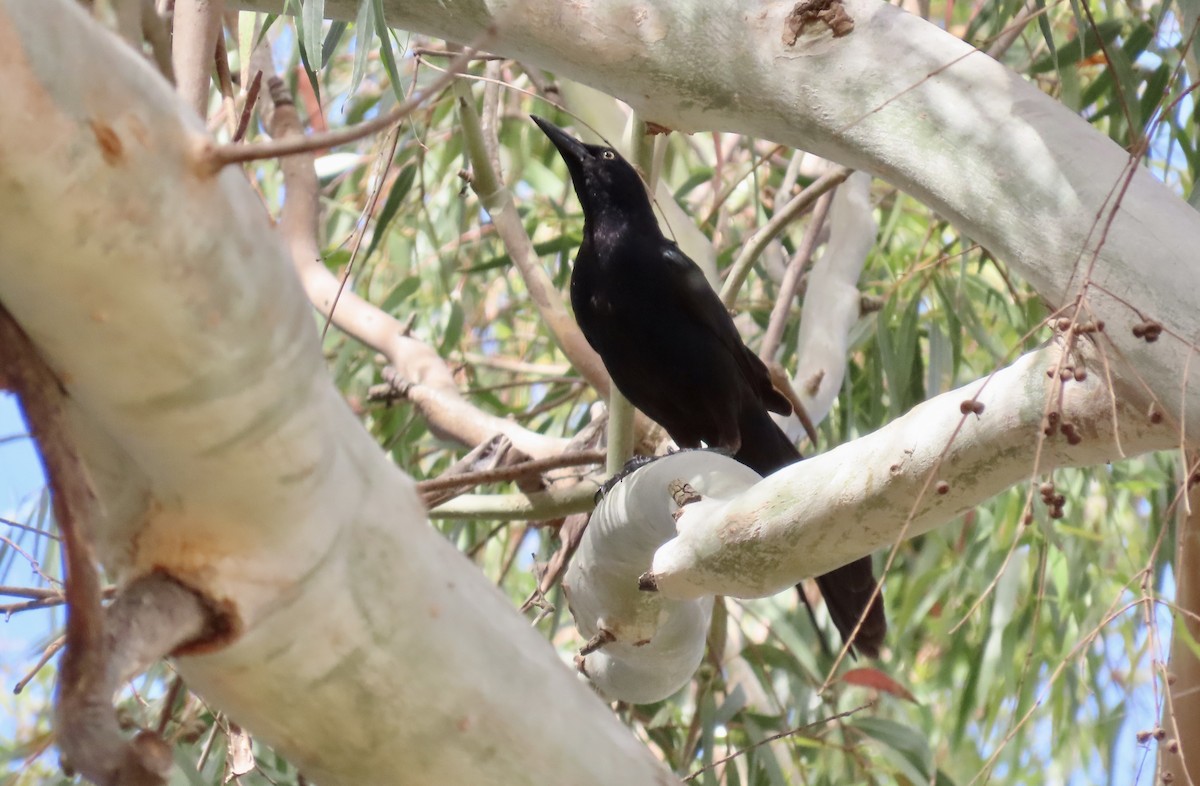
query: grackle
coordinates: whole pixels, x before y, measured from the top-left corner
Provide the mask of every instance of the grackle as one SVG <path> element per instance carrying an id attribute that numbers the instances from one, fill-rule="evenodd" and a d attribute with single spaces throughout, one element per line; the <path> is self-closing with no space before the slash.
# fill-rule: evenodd
<path id="1" fill-rule="evenodd" d="M 565 160 L 584 215 L 584 232 L 570 281 L 571 303 L 584 336 L 601 357 L 614 383 L 633 405 L 664 427 L 680 448 L 699 447 L 702 443 L 729 451 L 740 461 L 764 476 L 801 459 L 801 453 L 767 413 L 791 414 L 791 404 L 772 384 L 766 367 L 742 341 L 733 320 L 697 265 L 661 232 L 642 181 L 635 169 L 610 147 L 584 144 L 544 119 L 532 116 Z M 869 556 L 816 578 L 842 640 L 848 640 L 876 588 Z M 862 653 L 876 657 L 887 629 L 881 597 L 875 598 L 853 643 Z"/>

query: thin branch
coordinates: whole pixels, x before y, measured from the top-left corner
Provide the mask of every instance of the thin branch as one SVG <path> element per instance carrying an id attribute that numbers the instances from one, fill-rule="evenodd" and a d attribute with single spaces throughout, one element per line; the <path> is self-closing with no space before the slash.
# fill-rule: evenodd
<path id="1" fill-rule="evenodd" d="M 57 541 L 60 540 L 59 536 L 48 531 L 44 530 L 3 517 L 0 517 L 0 524 L 28 531 Z"/>
<path id="2" fill-rule="evenodd" d="M 37 599 L 8 604 L 4 604 L 0 605 L 0 616 L 6 621 L 12 616 L 18 613 L 54 607 L 62 605 L 66 602 L 65 596 L 61 597 L 52 596 L 42 599 Z"/>
<path id="3" fill-rule="evenodd" d="M 442 57 L 451 58 L 461 56 L 461 51 L 454 51 L 424 47 L 415 47 L 410 50 L 413 55 L 424 57 Z M 478 61 L 503 61 L 509 59 L 503 56 L 481 53 L 477 53 L 472 55 L 471 59 Z"/>
<path id="4" fill-rule="evenodd" d="M 165 738 L 166 729 L 174 713 L 174 706 L 180 695 L 184 690 L 184 685 L 182 677 L 176 675 L 172 681 L 163 702 L 159 720 L 155 728 L 156 733 L 160 736 Z"/>
<path id="5" fill-rule="evenodd" d="M 826 725 L 835 721 L 841 720 L 873 707 L 876 702 L 872 701 L 846 711 L 769 736 L 718 760 L 684 777 L 683 782 L 690 782 L 707 771 L 769 743 L 795 735 L 806 730 Z"/>
<path id="6" fill-rule="evenodd" d="M 0 595 L 12 597 L 20 597 L 34 599 L 59 598 L 63 597 L 62 591 L 56 588 L 27 587 L 17 586 L 0 586 Z"/>
<path id="7" fill-rule="evenodd" d="M 815 448 L 818 443 L 818 434 L 803 402 L 781 365 L 773 360 L 766 363 L 768 372 L 774 387 L 787 398 L 792 407 L 794 416 L 800 423 L 809 441 Z"/>
<path id="8" fill-rule="evenodd" d="M 1200 661 L 1188 643 L 1200 637 L 1200 625 L 1194 616 L 1200 609 L 1200 484 L 1191 483 L 1189 471 L 1187 497 L 1191 498 L 1191 505 L 1179 505 L 1176 514 L 1177 529 L 1174 571 L 1177 585 L 1175 603 L 1183 613 L 1176 615 L 1170 648 L 1169 671 L 1161 674 L 1165 684 L 1161 726 L 1167 729 L 1174 742 L 1174 751 L 1168 743 L 1158 745 L 1158 774 L 1160 783 L 1168 783 L 1164 775 L 1170 771 L 1175 782 L 1192 783 L 1200 757 L 1200 674 Z M 1187 459 L 1194 464 L 1198 454 L 1190 453 Z"/>
<path id="9" fill-rule="evenodd" d="M 47 645 L 39 659 L 25 676 L 14 685 L 13 690 L 13 694 L 20 694 L 23 690 L 35 677 L 48 662 L 65 646 L 66 636 L 59 636 Z"/>
<path id="10" fill-rule="evenodd" d="M 445 475 L 418 482 L 416 487 L 422 494 L 447 489 L 455 489 L 511 480 L 537 475 L 553 469 L 601 464 L 605 461 L 605 453 L 601 451 L 585 451 L 523 462 L 487 470 Z"/>
<path id="11" fill-rule="evenodd" d="M 437 519 L 490 520 L 539 520 L 564 517 L 571 514 L 590 511 L 594 506 L 595 493 L 600 489 L 600 484 L 593 478 L 585 478 L 565 491 L 554 489 L 526 494 L 460 496 L 429 511 L 429 517 Z"/>
<path id="12" fill-rule="evenodd" d="M 727 307 L 732 306 L 754 262 L 766 247 L 768 243 L 780 234 L 787 225 L 812 206 L 818 198 L 838 185 L 851 175 L 852 170 L 844 167 L 838 167 L 819 178 L 774 214 L 770 220 L 753 234 L 729 269 L 728 274 L 719 295 Z"/>
<path id="13" fill-rule="evenodd" d="M 434 82 L 385 114 L 357 125 L 331 131 L 306 135 L 300 134 L 258 143 L 245 144 L 207 145 L 203 153 L 204 162 L 214 171 L 228 165 L 264 159 L 286 157 L 347 144 L 372 135 L 396 125 L 414 110 L 448 86 L 469 63 L 475 51 L 492 36 L 494 30 L 490 27 L 474 44 L 453 61 Z"/>
<path id="14" fill-rule="evenodd" d="M 63 584 L 59 580 L 47 574 L 42 571 L 40 561 L 13 541 L 6 536 L 0 535 L 0 542 L 12 549 L 22 556 L 29 564 L 31 570 L 38 576 L 50 584 Z"/>
<path id="15" fill-rule="evenodd" d="M 58 742 L 67 761 L 99 786 L 122 784 L 157 786 L 165 783 L 172 764 L 170 749 L 156 735 L 142 735 L 130 745 L 122 737 L 111 702 L 118 683 L 129 674 L 129 666 L 141 666 L 147 657 L 157 658 L 206 631 L 208 621 L 207 609 L 194 594 L 162 577 L 154 583 L 168 582 L 186 596 L 185 602 L 171 606 L 169 615 L 157 621 L 146 620 L 147 598 L 140 597 L 132 604 L 114 603 L 114 619 L 107 620 L 101 601 L 103 592 L 86 532 L 91 531 L 95 500 L 66 418 L 66 392 L 27 336 L 7 311 L 0 309 L 0 377 L 17 392 L 30 433 L 36 442 L 50 490 L 54 515 L 63 539 L 68 609 L 65 639 L 67 648 L 60 665 L 55 717 Z M 134 587 L 143 587 L 149 582 L 134 582 Z"/>
<path id="16" fill-rule="evenodd" d="M 759 352 L 760 358 L 768 364 L 774 359 L 779 347 L 798 288 L 802 272 L 809 263 L 815 250 L 819 236 L 832 202 L 836 188 L 821 195 L 817 201 L 799 247 L 789 262 L 782 281 L 779 290 Z"/>
<path id="17" fill-rule="evenodd" d="M 256 70 L 246 95 L 243 108 L 232 138 L 232 143 L 239 143 L 246 135 L 260 91 L 263 74 L 262 70 Z"/>
<path id="18" fill-rule="evenodd" d="M 1000 61 L 1020 36 L 1028 23 L 1040 14 L 1045 13 L 1045 7 L 1039 10 L 1036 0 L 1028 0 L 1008 25 L 996 36 L 985 52 L 991 57 Z"/>

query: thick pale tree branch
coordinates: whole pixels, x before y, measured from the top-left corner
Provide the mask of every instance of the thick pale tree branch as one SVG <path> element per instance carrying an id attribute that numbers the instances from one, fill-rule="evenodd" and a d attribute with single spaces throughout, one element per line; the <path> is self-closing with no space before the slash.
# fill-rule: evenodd
<path id="1" fill-rule="evenodd" d="M 468 563 L 428 527 L 413 487 L 362 430 L 325 374 L 307 303 L 256 198 L 236 172 L 210 173 L 197 153 L 204 129 L 139 56 L 119 47 L 67 0 L 1 0 L 0 59 L 8 79 L 0 136 L 15 151 L 0 167 L 0 295 L 65 382 L 105 514 L 96 533 L 102 560 L 124 578 L 161 568 L 230 608 L 245 633 L 221 652 L 179 659 L 189 682 L 323 783 L 379 782 L 422 762 L 422 780 L 455 783 L 561 783 L 659 782 L 670 778 L 572 677 Z M 689 0 L 650 0 L 634 26 L 624 6 L 533 0 L 506 5 L 503 17 L 477 1 L 410 0 L 385 3 L 389 22 L 463 41 L 499 22 L 496 49 L 608 90 L 664 126 L 742 131 L 807 149 L 880 176 L 922 199 L 1007 262 L 1054 305 L 1073 302 L 1086 285 L 1083 317 L 1108 323 L 1098 340 L 1112 371 L 1112 390 L 1098 372 L 1067 386 L 1061 412 L 1079 429 L 1046 442 L 1040 469 L 1118 457 L 1111 425 L 1118 422 L 1125 454 L 1176 444 L 1179 424 L 1152 424 L 1145 411 L 1150 399 L 1200 434 L 1200 393 L 1181 376 L 1200 324 L 1192 293 L 1200 290 L 1200 217 L 1144 172 L 1128 170 L 1125 152 L 1003 67 L 935 27 L 876 0 L 845 0 L 854 30 L 837 38 L 817 26 L 791 41 L 782 32 L 794 4 L 711 3 L 702 15 Z M 909 534 L 927 530 L 1028 474 L 1057 359 L 1051 349 L 1026 357 L 988 382 L 979 417 L 955 412 L 978 386 L 932 400 L 874 435 L 778 473 L 728 502 L 724 525 L 704 499 L 684 509 L 680 539 L 659 552 L 663 597 L 712 589 L 758 595 L 889 544 L 914 510 Z M 756 561 L 733 582 L 711 564 L 720 549 L 726 566 Z M 321 638 L 325 648 L 285 647 L 299 629 Z M 1153 319 L 1163 336 L 1151 345 L 1129 329 Z M 353 15 L 358 0 L 329 0 L 329 12 Z M 762 535 L 747 539 L 740 515 L 761 521 Z"/>
<path id="2" fill-rule="evenodd" d="M 692 450 L 673 454 L 643 466 L 608 490 L 592 517 L 562 582 L 579 632 L 589 643 L 577 657 L 577 666 L 606 697 L 636 703 L 656 702 L 674 693 L 690 679 L 702 659 L 712 606 L 712 597 L 677 600 L 638 590 L 638 580 L 658 547 L 675 534 L 676 524 L 663 497 L 685 504 L 690 493 L 724 496 L 739 493 L 760 479 L 756 472 L 726 457 L 708 451 Z M 646 515 L 655 510 L 664 515 Z"/>
<path id="3" fill-rule="evenodd" d="M 127 581 L 158 571 L 191 588 L 226 615 L 239 635 L 217 651 L 177 657 L 178 668 L 192 688 L 322 784 L 392 783 L 403 772 L 422 782 L 494 784 L 588 784 L 673 782 L 671 777 L 469 562 L 429 526 L 412 481 L 391 463 L 358 422 L 327 375 L 311 310 L 280 239 L 242 173 L 201 167 L 201 122 L 150 66 L 68 0 L 0 3 L 0 67 L 6 75 L 6 110 L 0 113 L 0 135 L 20 156 L 4 156 L 0 175 L 0 296 L 63 382 L 76 408 L 71 424 L 87 445 L 84 454 L 102 510 L 93 530 L 105 566 Z"/>
<path id="4" fill-rule="evenodd" d="M 874 433 L 777 472 L 741 495 L 724 499 L 707 499 L 685 508 L 678 522 L 679 535 L 655 553 L 651 579 L 666 596 L 681 599 L 716 593 L 748 598 L 773 594 L 808 576 L 819 575 L 901 540 L 925 533 L 1020 481 L 1059 467 L 1092 465 L 1179 444 L 1177 429 L 1133 404 L 1123 385 L 1110 392 L 1101 373 L 1090 372 L 1083 381 L 1060 381 L 1057 371 L 1062 357 L 1058 342 L 1028 355 L 991 376 L 929 400 Z M 1095 369 L 1096 357 L 1078 344 L 1072 358 L 1089 356 Z M 1113 432 L 1114 420 L 1120 427 L 1119 445 Z"/>
<path id="5" fill-rule="evenodd" d="M 1042 477 L 1059 467 L 1093 464 L 1121 457 L 1122 449 L 1140 452 L 1174 445 L 1178 434 L 1159 417 L 1127 405 L 1118 388 L 1116 403 L 1100 373 L 1062 376 L 1062 339 L 985 379 L 930 400 L 875 433 L 779 471 L 763 480 L 729 457 L 712 452 L 692 451 L 673 455 L 638 470 L 621 481 L 599 505 L 564 582 L 580 632 L 598 642 L 594 652 L 581 653 L 581 666 L 607 696 L 634 701 L 652 701 L 677 690 L 703 638 L 698 607 L 687 604 L 716 594 L 760 598 L 931 529 L 1036 472 Z M 1097 357 L 1077 338 L 1070 362 L 1096 365 Z M 630 574 L 649 564 L 638 585 L 658 592 L 639 598 Z M 1119 444 L 1111 431 L 1115 420 L 1122 432 Z"/>

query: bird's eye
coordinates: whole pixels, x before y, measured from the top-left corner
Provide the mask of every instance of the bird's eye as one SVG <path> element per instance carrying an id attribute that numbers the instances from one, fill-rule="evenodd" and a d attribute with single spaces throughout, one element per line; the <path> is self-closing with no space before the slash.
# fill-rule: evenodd
<path id="1" fill-rule="evenodd" d="M 616 156 L 615 151 L 605 149 L 602 153 L 602 158 L 609 160 L 615 160 Z"/>

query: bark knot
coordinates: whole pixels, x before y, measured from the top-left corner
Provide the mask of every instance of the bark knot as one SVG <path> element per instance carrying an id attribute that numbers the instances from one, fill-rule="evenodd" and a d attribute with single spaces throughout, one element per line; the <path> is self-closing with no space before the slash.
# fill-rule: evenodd
<path id="1" fill-rule="evenodd" d="M 803 0 L 795 5 L 784 21 L 783 43 L 787 46 L 794 46 L 800 36 L 805 30 L 809 23 L 825 22 L 835 39 L 848 35 L 854 29 L 854 21 L 847 12 L 841 0 Z"/>

